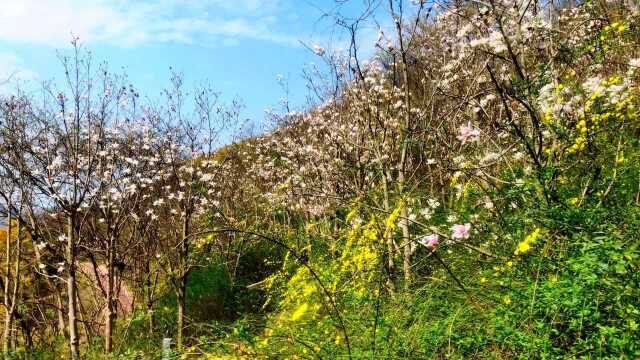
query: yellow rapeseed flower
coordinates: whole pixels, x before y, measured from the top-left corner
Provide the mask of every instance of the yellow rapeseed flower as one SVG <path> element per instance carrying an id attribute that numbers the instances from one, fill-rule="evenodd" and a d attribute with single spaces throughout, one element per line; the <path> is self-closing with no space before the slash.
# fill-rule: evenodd
<path id="1" fill-rule="evenodd" d="M 535 228 L 530 234 L 526 236 L 524 240 L 519 243 L 515 252 L 515 255 L 518 255 L 526 253 L 530 250 L 531 250 L 532 246 L 531 245 L 535 243 L 539 237 L 541 232 L 540 228 Z"/>
<path id="2" fill-rule="evenodd" d="M 302 303 L 294 312 L 291 316 L 291 320 L 294 321 L 298 320 L 299 319 L 306 313 L 308 308 L 308 304 L 306 303 Z"/>

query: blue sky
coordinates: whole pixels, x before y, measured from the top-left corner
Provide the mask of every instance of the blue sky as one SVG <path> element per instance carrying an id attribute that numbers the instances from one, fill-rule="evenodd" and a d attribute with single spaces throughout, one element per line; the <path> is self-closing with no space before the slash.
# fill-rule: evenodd
<path id="1" fill-rule="evenodd" d="M 346 42 L 346 38 L 329 18 L 322 18 L 322 13 L 336 11 L 333 0 L 62 0 L 4 0 L 0 20 L 0 75 L 4 78 L 13 73 L 13 80 L 33 84 L 43 80 L 60 79 L 62 74 L 56 51 L 68 51 L 71 34 L 78 36 L 85 47 L 91 51 L 96 62 L 106 60 L 112 70 L 125 69 L 133 84 L 147 96 L 156 97 L 168 83 L 170 66 L 184 74 L 187 84 L 195 84 L 203 79 L 209 81 L 215 90 L 223 93 L 223 100 L 228 102 L 234 97 L 240 97 L 246 105 L 245 116 L 260 121 L 266 108 L 277 105 L 284 95 L 276 79 L 279 74 L 284 76 L 289 85 L 291 103 L 302 107 L 307 92 L 301 73 L 305 66 L 322 62 L 313 52 L 301 45 L 301 41 L 311 46 L 318 44 L 328 48 L 342 48 Z M 374 23 L 368 23 L 362 31 L 363 51 L 371 55 L 378 28 Z M 353 0 L 348 8 L 340 9 L 345 14 L 353 14 L 362 5 L 362 0 Z M 379 11 L 379 21 L 384 23 L 383 12 Z"/>

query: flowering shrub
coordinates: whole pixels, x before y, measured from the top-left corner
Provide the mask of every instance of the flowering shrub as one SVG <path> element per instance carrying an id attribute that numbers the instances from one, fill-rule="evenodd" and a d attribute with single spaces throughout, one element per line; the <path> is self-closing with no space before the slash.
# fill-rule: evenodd
<path id="1" fill-rule="evenodd" d="M 309 262 L 293 271 L 291 261 L 282 263 L 292 273 L 278 273 L 286 292 L 273 285 L 267 291 L 282 297 L 256 352 L 316 356 L 375 356 L 418 358 L 446 356 L 519 357 L 624 354 L 637 357 L 637 294 L 628 293 L 614 300 L 594 286 L 604 281 L 624 293 L 625 281 L 636 281 L 629 271 L 638 264 L 637 241 L 630 230 L 636 222 L 637 167 L 629 161 L 636 156 L 638 123 L 638 15 L 622 4 L 605 20 L 598 15 L 605 11 L 597 1 L 559 10 L 521 2 L 493 1 L 483 5 L 448 5 L 438 8 L 435 20 L 422 23 L 406 54 L 413 60 L 407 84 L 397 80 L 397 61 L 366 72 L 362 80 L 350 83 L 339 97 L 260 138 L 250 164 L 257 183 L 274 186 L 265 195 L 266 202 L 285 205 L 290 215 L 311 224 L 305 228 Z M 382 30 L 377 43 L 380 51 L 400 56 L 402 51 Z M 617 256 L 618 270 L 609 273 L 608 257 Z M 588 280 L 587 263 L 603 267 Z M 620 221 L 617 232 L 612 233 L 610 225 Z M 317 277 L 309 275 L 307 266 L 317 271 Z M 608 306 L 597 303 L 607 297 Z"/>

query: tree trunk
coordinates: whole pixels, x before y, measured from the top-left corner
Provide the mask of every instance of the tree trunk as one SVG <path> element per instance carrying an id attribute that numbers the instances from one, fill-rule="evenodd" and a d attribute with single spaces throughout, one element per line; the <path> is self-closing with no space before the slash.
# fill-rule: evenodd
<path id="1" fill-rule="evenodd" d="M 6 358 L 8 356 L 10 351 L 11 337 L 11 333 L 13 322 L 13 315 L 9 309 L 5 309 L 5 316 L 3 336 L 3 352 Z"/>
<path id="2" fill-rule="evenodd" d="M 107 271 L 107 276 L 106 299 L 107 303 L 105 317 L 105 331 L 104 335 L 105 339 L 105 353 L 110 353 L 112 350 L 112 338 L 113 328 L 115 323 L 116 313 L 114 297 L 114 247 L 115 243 L 112 236 L 109 241 Z"/>
<path id="3" fill-rule="evenodd" d="M 155 327 L 155 317 L 153 308 L 151 304 L 147 304 L 147 311 L 149 320 L 148 325 L 148 334 L 151 338 L 153 336 Z"/>
<path id="4" fill-rule="evenodd" d="M 67 284 L 68 306 L 68 328 L 71 360 L 80 360 L 77 320 L 77 300 L 76 293 L 77 293 L 76 274 L 76 213 L 71 213 L 68 219 L 67 230 L 67 239 L 66 254 L 68 270 Z"/>
<path id="5" fill-rule="evenodd" d="M 151 338 L 153 336 L 155 328 L 155 318 L 153 306 L 153 292 L 151 282 L 151 273 L 147 273 L 145 281 L 146 293 L 146 304 L 147 312 L 149 320 L 148 327 L 148 334 Z M 150 267 L 147 262 L 147 271 L 150 272 Z"/>
<path id="6" fill-rule="evenodd" d="M 411 140 L 412 131 L 411 126 L 411 100 L 407 54 L 403 40 L 401 24 L 400 21 L 396 21 L 396 27 L 400 48 L 402 64 L 402 71 L 404 90 L 404 104 L 405 106 L 404 127 L 403 131 L 404 135 L 399 166 L 398 183 L 398 191 L 400 196 L 404 196 L 407 166 L 409 155 L 409 144 Z M 403 265 L 405 284 L 407 288 L 411 285 L 412 278 L 411 269 L 412 260 L 411 241 L 409 229 L 408 210 L 408 201 L 401 211 L 401 217 L 399 225 L 401 229 L 403 237 Z"/>
<path id="7" fill-rule="evenodd" d="M 409 287 L 411 283 L 412 279 L 412 259 L 411 261 L 412 253 L 411 248 L 412 246 L 409 229 L 408 219 L 408 215 L 407 206 L 404 206 L 401 212 L 400 226 L 402 233 L 404 246 L 403 251 L 403 269 L 404 273 L 405 287 Z"/>
<path id="8" fill-rule="evenodd" d="M 17 221 L 16 242 L 16 254 L 14 260 L 14 275 L 13 292 L 11 298 L 11 305 L 8 313 L 10 317 L 9 325 L 13 334 L 11 338 L 12 341 L 11 348 L 14 349 L 16 348 L 17 333 L 17 328 L 15 331 L 12 327 L 15 316 L 16 311 L 18 302 L 18 298 L 21 287 L 20 264 L 22 253 L 22 229 L 21 225 L 19 221 Z"/>
<path id="9" fill-rule="evenodd" d="M 3 350 L 5 354 L 8 354 L 10 349 L 15 349 L 16 337 L 16 333 L 13 328 L 13 323 L 18 300 L 18 296 L 20 288 L 20 259 L 22 255 L 21 238 L 21 224 L 17 221 L 16 241 L 15 244 L 16 253 L 13 259 L 14 272 L 13 275 L 13 286 L 11 295 L 9 298 L 10 262 L 10 238 L 11 232 L 7 231 L 7 264 L 6 268 L 7 274 L 5 284 L 5 324 Z M 11 227 L 11 221 L 9 221 L 9 230 Z"/>
<path id="10" fill-rule="evenodd" d="M 11 227 L 12 218 L 11 213 L 11 197 L 9 197 L 7 209 L 7 227 L 5 247 L 5 253 L 6 259 L 5 263 L 4 288 L 4 303 L 5 317 L 3 333 L 3 352 L 6 358 L 9 353 L 11 324 L 12 320 L 12 315 L 10 311 L 9 297 L 10 277 L 9 278 L 10 270 L 10 263 L 11 259 L 10 255 L 12 230 Z"/>
<path id="11" fill-rule="evenodd" d="M 20 287 L 20 260 L 22 255 L 21 250 L 21 227 L 19 221 L 16 221 L 17 228 L 16 232 L 15 253 L 14 257 L 11 256 L 11 243 L 12 231 L 11 200 L 9 200 L 8 207 L 8 216 L 6 244 L 6 256 L 4 286 L 4 296 L 5 318 L 3 337 L 3 351 L 6 357 L 10 350 L 15 348 L 15 335 L 13 327 L 13 323 L 17 304 Z M 13 275 L 11 268 L 13 260 Z"/>
<path id="12" fill-rule="evenodd" d="M 184 341 L 184 328 L 185 308 L 186 292 L 186 288 L 184 278 L 183 276 L 180 280 L 180 284 L 176 292 L 177 300 L 177 308 L 178 312 L 177 317 L 177 339 L 176 343 L 178 352 L 182 350 Z"/>
<path id="13" fill-rule="evenodd" d="M 393 232 L 387 232 L 385 242 L 386 240 L 388 255 L 388 261 L 387 265 L 390 278 L 389 285 L 389 290 L 392 296 L 395 294 L 395 263 L 394 259 L 396 254 L 395 247 L 393 239 Z M 387 214 L 389 214 L 391 211 L 389 200 L 389 195 L 387 179 L 387 172 L 382 169 L 381 170 L 383 178 L 383 195 L 384 193 L 383 205 Z M 380 164 L 382 164 L 380 159 Z"/>
<path id="14" fill-rule="evenodd" d="M 178 279 L 177 289 L 176 290 L 178 311 L 177 326 L 177 347 L 178 351 L 181 351 L 184 343 L 185 307 L 186 301 L 186 288 L 189 271 L 189 262 L 188 264 L 189 249 L 190 219 L 191 215 L 190 211 L 186 211 L 185 214 L 182 229 L 180 248 L 180 275 Z"/>

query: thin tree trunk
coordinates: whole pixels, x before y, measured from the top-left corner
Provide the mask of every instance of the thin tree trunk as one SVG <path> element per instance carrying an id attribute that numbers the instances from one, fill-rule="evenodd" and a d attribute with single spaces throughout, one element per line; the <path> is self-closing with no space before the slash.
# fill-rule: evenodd
<path id="1" fill-rule="evenodd" d="M 7 228 L 5 246 L 5 258 L 4 291 L 4 299 L 5 314 L 3 334 L 3 352 L 5 357 L 9 355 L 10 335 L 11 325 L 12 319 L 12 315 L 10 311 L 9 296 L 10 276 L 9 278 L 10 270 L 10 265 L 11 259 L 10 254 L 12 229 L 11 224 L 12 220 L 11 211 L 11 195 L 10 193 L 7 209 Z"/>
<path id="2" fill-rule="evenodd" d="M 154 289 L 152 286 L 150 268 L 151 268 L 148 260 L 146 264 L 147 273 L 145 276 L 146 299 L 146 304 L 147 312 L 149 320 L 148 327 L 148 333 L 151 338 L 154 334 L 155 326 L 155 318 L 153 306 L 153 299 Z M 156 281 L 157 279 L 157 272 L 156 274 Z M 154 282 L 154 286 L 155 288 L 155 280 Z"/>
<path id="3" fill-rule="evenodd" d="M 399 19 L 395 16 L 392 1 L 389 2 L 391 13 L 396 18 L 395 22 L 401 56 L 405 111 L 404 118 L 401 156 L 399 164 L 398 185 L 398 191 L 400 196 L 404 196 L 406 177 L 406 170 L 409 152 L 409 144 L 411 140 L 411 100 L 407 54 L 408 49 L 405 48 L 402 31 L 402 6 L 400 9 Z M 403 265 L 405 284 L 406 288 L 410 286 L 412 280 L 411 267 L 412 262 L 411 259 L 411 242 L 408 219 L 407 203 L 401 210 L 401 218 L 399 224 L 403 237 Z"/>
<path id="4" fill-rule="evenodd" d="M 10 351 L 11 337 L 11 329 L 13 320 L 13 316 L 9 310 L 5 309 L 5 316 L 3 336 L 3 353 L 7 356 L 8 356 Z"/>
<path id="5" fill-rule="evenodd" d="M 407 206 L 404 206 L 401 212 L 400 227 L 402 232 L 404 245 L 403 252 L 403 266 L 405 283 L 405 287 L 409 287 L 411 285 L 412 277 L 412 254 L 411 247 L 412 247 L 408 221 L 408 215 Z"/>
<path id="6" fill-rule="evenodd" d="M 395 263 L 394 259 L 396 254 L 395 247 L 393 239 L 393 232 L 387 232 L 385 240 L 387 244 L 388 257 L 388 261 L 387 265 L 389 274 L 390 275 L 389 288 L 390 293 L 393 295 L 395 294 Z M 387 213 L 390 213 L 391 211 L 389 200 L 388 184 L 387 175 L 386 171 L 382 170 L 383 182 L 383 205 Z"/>
<path id="7" fill-rule="evenodd" d="M 403 141 L 399 166 L 398 183 L 398 191 L 400 196 L 404 196 L 406 178 L 405 176 L 408 154 L 408 144 L 410 140 L 410 100 L 407 65 L 403 56 L 403 74 L 405 90 L 405 123 L 404 125 L 406 134 Z M 411 257 L 412 253 L 411 248 L 411 240 L 408 219 L 408 205 L 406 202 L 401 210 L 399 226 L 402 232 L 403 240 L 403 267 L 405 283 L 406 288 L 410 286 L 412 280 L 411 267 L 412 262 Z"/>
<path id="8" fill-rule="evenodd" d="M 20 271 L 20 261 L 22 254 L 22 248 L 21 244 L 22 230 L 21 224 L 17 220 L 16 241 L 16 254 L 14 260 L 14 265 L 13 288 L 10 303 L 11 304 L 7 311 L 7 315 L 9 316 L 9 321 L 8 323 L 11 335 L 10 334 L 11 344 L 11 349 L 15 349 L 16 345 L 17 331 L 13 329 L 13 323 L 18 302 L 18 297 L 21 286 Z M 8 283 L 7 288 L 8 290 Z"/>
<path id="9" fill-rule="evenodd" d="M 186 292 L 186 288 L 184 278 L 183 276 L 179 281 L 180 283 L 176 292 L 177 300 L 177 312 L 178 310 L 177 319 L 177 350 L 180 351 L 182 350 L 184 341 L 184 328 L 185 308 Z"/>
<path id="10" fill-rule="evenodd" d="M 184 343 L 185 307 L 186 301 L 186 288 L 189 271 L 188 264 L 189 247 L 190 217 L 190 213 L 186 212 L 183 223 L 181 238 L 180 255 L 180 275 L 178 281 L 176 292 L 177 298 L 178 313 L 177 324 L 177 347 L 178 351 L 181 351 Z"/>
<path id="11" fill-rule="evenodd" d="M 8 209 L 8 226 L 6 242 L 6 259 L 4 289 L 5 323 L 3 341 L 3 351 L 6 357 L 11 349 L 15 348 L 15 336 L 13 328 L 13 323 L 17 304 L 20 285 L 20 273 L 21 243 L 21 227 L 19 221 L 16 221 L 17 227 L 15 248 L 16 252 L 15 257 L 11 258 L 11 239 L 12 231 L 11 200 L 9 200 Z M 10 266 L 13 260 L 13 275 L 11 276 L 12 271 Z"/>
<path id="12" fill-rule="evenodd" d="M 80 360 L 77 320 L 77 299 L 76 295 L 77 291 L 76 276 L 76 250 L 75 246 L 76 236 L 76 223 L 75 218 L 77 214 L 73 213 L 69 215 L 67 227 L 68 227 L 66 254 L 68 270 L 67 284 L 68 306 L 68 329 L 71 360 Z"/>
<path id="13" fill-rule="evenodd" d="M 106 297 L 107 303 L 105 317 L 105 334 L 104 332 L 105 340 L 105 353 L 110 353 L 112 350 L 112 338 L 113 328 L 115 323 L 116 313 L 114 297 L 114 248 L 115 242 L 112 236 L 109 241 L 107 271 L 107 280 Z"/>
<path id="14" fill-rule="evenodd" d="M 155 327 L 155 317 L 153 307 L 153 306 L 150 302 L 148 303 L 147 304 L 147 312 L 149 320 L 148 325 L 148 334 L 150 337 L 153 336 Z"/>

